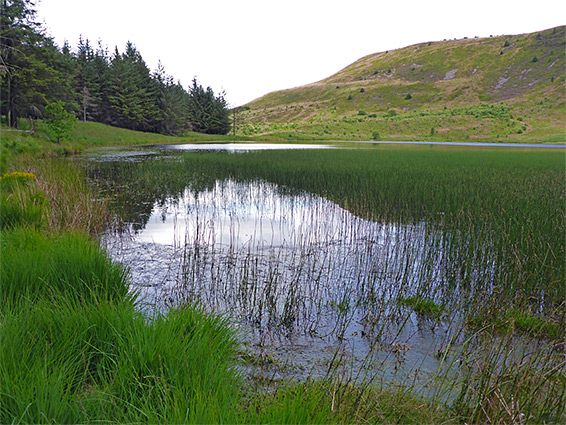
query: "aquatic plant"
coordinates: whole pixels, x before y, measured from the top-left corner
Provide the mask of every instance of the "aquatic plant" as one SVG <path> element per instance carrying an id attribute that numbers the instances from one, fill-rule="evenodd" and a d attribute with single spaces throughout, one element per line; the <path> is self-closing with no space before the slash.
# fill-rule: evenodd
<path id="1" fill-rule="evenodd" d="M 435 317 L 439 317 L 443 312 L 445 310 L 444 306 L 438 304 L 433 301 L 425 299 L 421 297 L 415 296 L 404 298 L 400 298 L 396 301 L 400 304 L 405 306 L 410 307 L 417 313 L 428 315 Z"/>
<path id="2" fill-rule="evenodd" d="M 294 337 L 323 339 L 334 347 L 326 369 L 330 374 L 343 373 L 355 382 L 387 380 L 392 372 L 407 370 L 405 358 L 412 353 L 411 343 L 424 328 L 439 333 L 438 346 L 431 347 L 421 360 L 438 364 L 438 371 L 427 385 L 416 379 L 419 369 L 399 373 L 405 381 L 415 372 L 410 391 L 433 397 L 433 402 L 454 408 L 477 420 L 519 418 L 502 412 L 520 398 L 520 413 L 532 418 L 562 417 L 564 408 L 551 415 L 548 407 L 564 399 L 563 372 L 559 345 L 535 346 L 533 368 L 506 356 L 506 339 L 483 337 L 512 309 L 537 312 L 536 317 L 552 322 L 563 314 L 564 302 L 564 187 L 563 158 L 560 152 L 491 151 L 455 148 L 395 148 L 369 150 L 252 152 L 247 154 L 189 153 L 171 160 L 157 158 L 126 164 L 122 169 L 111 163 L 89 164 L 90 172 L 106 197 L 116 193 L 116 211 L 135 233 L 154 220 L 175 222 L 175 236 L 170 249 L 144 242 L 142 246 L 149 257 L 162 256 L 168 268 L 146 292 L 146 302 L 162 309 L 197 301 L 211 309 L 225 311 L 257 335 L 262 348 L 272 339 Z M 481 367 L 465 368 L 467 362 L 484 365 L 487 371 L 506 365 L 505 379 L 496 380 L 488 392 L 504 401 L 490 410 L 480 402 L 488 394 L 482 388 Z M 524 340 L 513 339 L 518 358 L 544 336 L 541 331 Z M 416 300 L 430 300 L 430 306 L 445 306 L 443 315 L 412 314 L 420 307 Z M 364 347 L 366 358 L 349 360 L 348 349 L 352 346 Z M 513 379 L 522 379 L 520 394 L 513 392 L 508 384 Z M 540 377 L 534 372 L 544 364 L 552 371 Z M 473 317 L 482 317 L 486 324 L 469 326 Z M 249 230 L 245 216 L 252 213 L 254 227 Z M 144 261 L 139 251 L 133 250 L 134 261 Z M 395 300 L 409 300 L 410 308 L 404 308 Z M 484 359 L 486 340 L 492 353 Z M 509 329 L 513 338 L 520 325 Z M 274 237 L 271 228 L 284 233 Z M 560 340 L 564 329 L 553 335 Z M 540 402 L 528 403 L 530 396 Z"/>

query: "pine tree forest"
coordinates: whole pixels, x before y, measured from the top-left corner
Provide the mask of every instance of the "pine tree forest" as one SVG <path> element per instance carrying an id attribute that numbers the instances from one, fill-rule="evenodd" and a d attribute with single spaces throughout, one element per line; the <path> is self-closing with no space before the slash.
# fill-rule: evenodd
<path id="1" fill-rule="evenodd" d="M 151 71 L 132 42 L 128 42 L 122 52 L 116 47 L 111 54 L 100 40 L 95 47 L 88 39 L 80 38 L 75 48 L 66 43 L 60 48 L 45 32 L 44 28 L 35 21 L 34 1 L 28 0 L 0 0 L 0 114 L 8 126 L 17 127 L 19 118 L 40 119 L 45 118 L 47 105 L 56 102 L 63 102 L 65 109 L 81 120 L 97 122 L 133 130 L 175 135 L 190 131 L 212 134 L 227 134 L 230 130 L 229 112 L 224 93 L 215 94 L 211 88 L 204 89 L 194 77 L 191 87 L 186 90 L 178 80 L 167 74 L 163 65 L 159 63 L 156 70 Z"/>

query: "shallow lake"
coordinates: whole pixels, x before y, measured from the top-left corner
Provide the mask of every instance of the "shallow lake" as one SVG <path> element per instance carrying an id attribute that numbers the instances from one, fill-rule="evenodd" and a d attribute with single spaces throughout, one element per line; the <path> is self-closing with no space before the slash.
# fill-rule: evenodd
<path id="1" fill-rule="evenodd" d="M 450 346 L 454 353 L 466 337 L 457 311 L 449 311 L 440 319 L 417 313 L 397 301 L 419 291 L 420 282 L 434 282 L 434 292 L 422 293 L 429 298 L 442 297 L 444 289 L 459 297 L 450 272 L 453 260 L 444 249 L 450 245 L 450 233 L 443 230 L 442 225 L 385 223 L 363 219 L 321 196 L 262 181 L 240 181 L 226 179 L 197 190 L 189 184 L 182 188 L 162 187 L 159 193 L 132 193 L 131 210 L 121 216 L 122 225 L 103 236 L 111 257 L 131 268 L 131 288 L 139 294 L 140 308 L 149 316 L 175 306 L 197 302 L 208 310 L 226 314 L 240 330 L 245 350 L 260 359 L 271 375 L 278 377 L 320 377 L 332 372 L 348 374 L 353 379 L 374 379 L 398 382 L 427 382 L 427 377 L 442 372 L 455 357 L 445 354 Z M 217 148 L 209 145 L 196 144 L 153 147 L 143 150 L 105 152 L 89 157 L 98 179 L 104 172 L 111 181 L 113 171 L 127 163 L 149 161 L 154 157 L 168 155 L 175 162 L 175 151 Z M 221 144 L 222 148 L 231 151 L 250 149 L 274 149 L 266 146 Z M 489 275 L 491 264 L 483 262 L 469 273 Z M 314 145 L 318 150 L 331 145 Z"/>

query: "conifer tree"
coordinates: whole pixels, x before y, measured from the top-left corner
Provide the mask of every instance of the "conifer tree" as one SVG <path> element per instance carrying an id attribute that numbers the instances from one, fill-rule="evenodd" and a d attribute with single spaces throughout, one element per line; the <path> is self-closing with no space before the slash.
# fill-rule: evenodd
<path id="1" fill-rule="evenodd" d="M 189 109 L 189 115 L 193 131 L 210 134 L 227 134 L 230 130 L 230 124 L 229 113 L 223 92 L 217 97 L 209 86 L 206 90 L 200 85 L 195 77 L 193 80 L 193 84 L 190 90 Z"/>
<path id="2" fill-rule="evenodd" d="M 64 74 L 69 71 L 62 55 L 58 50 L 51 39 L 43 34 L 40 25 L 34 21 L 36 12 L 33 8 L 34 4 L 29 0 L 0 0 L 1 11 L 0 16 L 0 53 L 1 57 L 0 78 L 0 89 L 2 93 L 0 107 L 0 113 L 6 116 L 8 126 L 16 126 L 19 117 L 42 118 L 46 101 L 71 97 L 71 91 Z"/>
<path id="3" fill-rule="evenodd" d="M 152 74 L 133 43 L 128 42 L 122 54 L 117 47 L 111 56 L 99 41 L 98 50 L 94 49 L 90 41 L 80 37 L 75 51 L 66 43 L 60 50 L 51 38 L 44 35 L 41 26 L 34 21 L 35 13 L 33 0 L 0 0 L 0 41 L 0 114 L 6 117 L 7 125 L 16 126 L 19 117 L 48 118 L 53 116 L 53 105 L 64 104 L 65 110 L 85 121 L 94 121 L 135 130 L 158 132 L 168 134 L 178 134 L 190 130 L 212 134 L 227 134 L 230 129 L 230 119 L 224 92 L 216 96 L 210 87 L 205 90 L 194 78 L 192 87 L 188 91 L 165 72 L 162 65 Z"/>

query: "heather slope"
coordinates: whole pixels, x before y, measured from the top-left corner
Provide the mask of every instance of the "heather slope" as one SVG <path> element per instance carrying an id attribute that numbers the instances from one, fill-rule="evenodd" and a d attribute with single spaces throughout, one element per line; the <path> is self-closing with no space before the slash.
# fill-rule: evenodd
<path id="1" fill-rule="evenodd" d="M 482 38 L 427 42 L 392 51 L 376 53 L 362 58 L 324 80 L 303 86 L 270 93 L 239 109 L 238 131 L 248 136 L 281 138 L 346 139 L 390 139 L 413 140 L 418 139 L 538 142 L 564 142 L 566 27 L 562 26 L 535 33 Z"/>

